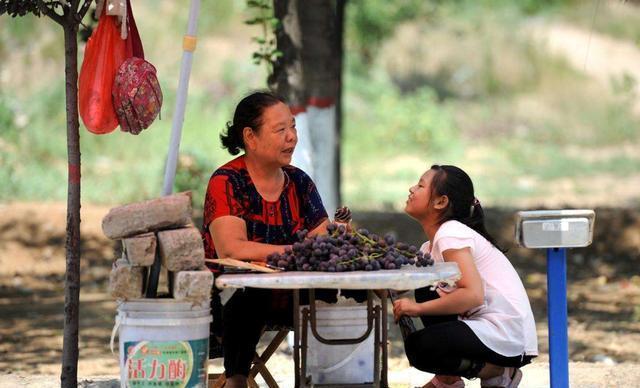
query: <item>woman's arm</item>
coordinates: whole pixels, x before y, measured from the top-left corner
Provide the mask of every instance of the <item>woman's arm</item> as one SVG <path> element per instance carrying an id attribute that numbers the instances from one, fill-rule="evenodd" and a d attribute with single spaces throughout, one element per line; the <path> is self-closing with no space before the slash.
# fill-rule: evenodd
<path id="1" fill-rule="evenodd" d="M 210 223 L 209 228 L 210 233 L 213 240 L 218 257 L 223 258 L 232 258 L 240 260 L 265 261 L 268 255 L 275 252 L 282 253 L 288 245 L 277 245 L 248 241 L 245 221 L 238 217 L 232 216 L 223 216 L 216 219 Z"/>
<path id="2" fill-rule="evenodd" d="M 475 265 L 471 252 L 469 248 L 461 249 L 450 249 L 443 252 L 444 261 L 457 263 L 461 273 L 461 278 L 457 283 L 457 288 L 452 292 L 447 294 L 440 290 L 437 290 L 440 298 L 421 303 L 417 303 L 406 298 L 400 299 L 394 303 L 394 315 L 396 319 L 403 315 L 415 316 L 426 315 L 440 315 L 461 314 L 484 303 L 484 292 L 480 275 Z"/>
<path id="3" fill-rule="evenodd" d="M 318 235 L 322 235 L 327 234 L 327 227 L 329 223 L 329 221 L 330 220 L 326 219 L 315 228 L 308 233 L 308 237 L 312 237 Z"/>

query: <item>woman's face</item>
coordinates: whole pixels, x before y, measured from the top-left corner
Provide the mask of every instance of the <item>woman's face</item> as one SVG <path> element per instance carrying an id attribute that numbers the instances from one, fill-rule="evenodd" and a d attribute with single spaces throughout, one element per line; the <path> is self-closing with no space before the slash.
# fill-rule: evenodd
<path id="1" fill-rule="evenodd" d="M 245 142 L 248 143 L 248 148 L 256 157 L 265 162 L 276 164 L 281 167 L 290 164 L 295 147 L 297 143 L 297 133 L 295 120 L 288 106 L 283 103 L 279 103 L 266 108 L 263 112 L 261 120 L 262 124 L 259 130 L 245 137 Z"/>
<path id="2" fill-rule="evenodd" d="M 428 214 L 431 207 L 431 184 L 435 171 L 430 169 L 421 176 L 417 184 L 413 186 L 409 189 L 409 195 L 406 202 L 405 211 L 407 214 L 416 219 L 423 219 Z"/>

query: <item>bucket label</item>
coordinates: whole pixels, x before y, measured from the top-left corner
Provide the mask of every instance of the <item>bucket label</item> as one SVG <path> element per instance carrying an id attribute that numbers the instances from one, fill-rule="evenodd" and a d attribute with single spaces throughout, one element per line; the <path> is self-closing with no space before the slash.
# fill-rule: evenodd
<path id="1" fill-rule="evenodd" d="M 157 388 L 161 387 L 172 388 L 206 387 L 206 369 L 208 353 L 208 338 L 195 340 L 185 341 L 169 341 L 165 342 L 153 341 L 137 341 L 124 343 L 126 378 L 126 387 L 139 388 Z"/>

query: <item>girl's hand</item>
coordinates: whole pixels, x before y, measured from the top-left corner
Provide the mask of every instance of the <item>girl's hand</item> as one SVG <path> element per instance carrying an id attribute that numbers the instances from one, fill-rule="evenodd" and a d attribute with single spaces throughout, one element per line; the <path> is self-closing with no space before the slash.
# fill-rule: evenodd
<path id="1" fill-rule="evenodd" d="M 393 302 L 393 309 L 394 319 L 397 323 L 402 315 L 413 316 L 418 316 L 418 304 L 415 302 L 406 298 L 402 298 Z"/>

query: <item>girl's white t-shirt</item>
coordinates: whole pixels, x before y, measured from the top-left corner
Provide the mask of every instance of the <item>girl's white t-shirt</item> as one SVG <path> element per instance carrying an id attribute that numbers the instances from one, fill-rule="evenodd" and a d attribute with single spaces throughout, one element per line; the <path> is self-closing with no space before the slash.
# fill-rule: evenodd
<path id="1" fill-rule="evenodd" d="M 442 224 L 433 239 L 433 249 L 430 242 L 423 243 L 421 250 L 425 253 L 431 253 L 434 262 L 444 262 L 442 252 L 452 249 L 470 248 L 476 266 L 482 279 L 484 292 L 484 304 L 462 314 L 459 319 L 470 327 L 484 345 L 497 353 L 507 357 L 538 354 L 537 339 L 535 323 L 528 297 L 519 276 L 505 255 L 481 235 L 471 228 L 458 221 L 452 220 Z"/>

